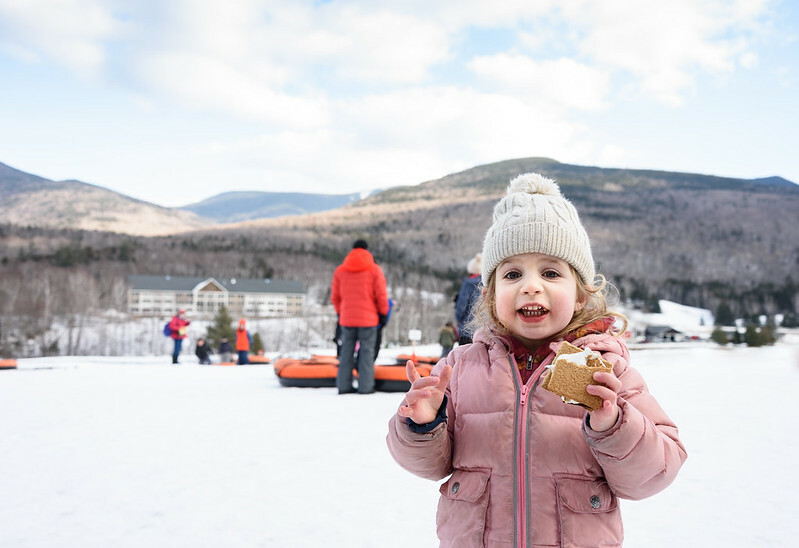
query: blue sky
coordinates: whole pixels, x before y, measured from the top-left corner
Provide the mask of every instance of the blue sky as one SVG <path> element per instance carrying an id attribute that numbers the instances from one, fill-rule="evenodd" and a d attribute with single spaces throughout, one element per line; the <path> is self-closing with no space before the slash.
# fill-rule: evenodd
<path id="1" fill-rule="evenodd" d="M 0 162 L 53 180 L 78 179 L 165 206 L 185 205 L 231 190 L 293 191 L 336 194 L 418 183 L 479 165 L 512 158 L 543 156 L 573 164 L 692 172 L 746 178 L 778 175 L 799 183 L 799 7 L 787 0 L 609 0 L 409 1 L 195 0 L 0 0 Z"/>

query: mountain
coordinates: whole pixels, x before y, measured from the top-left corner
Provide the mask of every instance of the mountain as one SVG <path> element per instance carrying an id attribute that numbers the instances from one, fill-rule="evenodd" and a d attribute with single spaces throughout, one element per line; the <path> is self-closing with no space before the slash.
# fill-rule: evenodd
<path id="1" fill-rule="evenodd" d="M 266 277 L 301 280 L 318 302 L 324 302 L 331 272 L 349 250 L 354 239 L 365 238 L 393 288 L 449 294 L 457 288 L 469 259 L 479 250 L 496 202 L 504 193 L 510 179 L 522 172 L 536 171 L 557 180 L 564 195 L 574 203 L 590 237 L 597 269 L 617 287 L 622 298 L 657 304 L 658 298 L 716 311 L 720 304 L 727 304 L 736 315 L 799 311 L 799 186 L 779 177 L 744 179 L 650 170 L 613 169 L 565 164 L 549 158 L 522 158 L 487 164 L 411 186 L 395 187 L 335 209 L 285 217 L 260 219 L 228 224 L 207 224 L 195 230 L 160 238 L 50 229 L 30 229 L 31 221 L 46 222 L 47 211 L 9 223 L 7 201 L 18 199 L 12 190 L 21 184 L 34 202 L 47 199 L 61 184 L 74 193 L 82 189 L 86 216 L 113 210 L 83 188 L 91 186 L 75 182 L 54 183 L 19 172 L 0 171 L 0 223 L 0 269 L 0 297 L 16 294 L 10 283 L 42 275 L 43 264 L 59 267 L 78 265 L 96 274 L 103 298 L 118 299 L 128 274 L 159 274 L 253 278 Z M 82 229 L 81 218 L 66 216 L 64 202 L 51 205 L 64 226 Z M 124 301 L 95 305 L 124 309 Z M 422 321 L 437 322 L 439 318 L 420 312 Z M 125 198 L 124 208 L 136 202 Z"/>
<path id="2" fill-rule="evenodd" d="M 328 194 L 315 194 L 284 192 L 270 192 L 238 191 L 222 193 L 197 203 L 184 206 L 179 209 L 192 212 L 202 217 L 221 223 L 226 223 L 292 215 L 299 215 L 338 208 L 361 199 L 362 195 L 358 193 L 336 195 Z"/>
<path id="3" fill-rule="evenodd" d="M 656 297 L 715 310 L 721 300 L 735 303 L 736 309 L 752 308 L 799 310 L 799 186 L 779 177 L 751 180 L 650 170 L 609 169 L 565 164 L 546 158 L 524 158 L 484 165 L 413 186 L 393 188 L 336 210 L 283 219 L 258 220 L 235 227 L 220 227 L 215 232 L 218 238 L 230 231 L 262 240 L 263 249 L 295 249 L 318 256 L 334 256 L 349 247 L 355 238 L 366 238 L 380 263 L 405 273 L 436 273 L 435 275 L 457 277 L 464 271 L 466 263 L 480 249 L 483 236 L 491 221 L 493 206 L 504 193 L 509 180 L 521 172 L 536 171 L 557 181 L 564 195 L 574 203 L 592 240 L 593 254 L 600 271 L 620 289 L 624 297 L 656 301 Z M 737 308 L 737 303 L 750 302 L 746 307 Z"/>
<path id="4" fill-rule="evenodd" d="M 193 213 L 164 207 L 131 198 L 104 188 L 74 180 L 54 181 L 26 173 L 0 163 L 0 223 L 61 229 L 95 230 L 147 236 L 178 233 L 209 226 L 213 223 Z"/>

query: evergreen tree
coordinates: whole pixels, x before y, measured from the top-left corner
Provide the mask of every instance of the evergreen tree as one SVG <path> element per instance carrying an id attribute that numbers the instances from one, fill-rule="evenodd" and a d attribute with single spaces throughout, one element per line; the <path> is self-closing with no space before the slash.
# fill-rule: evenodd
<path id="1" fill-rule="evenodd" d="M 744 335 L 744 341 L 748 346 L 755 347 L 759 347 L 764 345 L 765 343 L 764 337 L 762 332 L 763 330 L 750 323 L 747 325 L 745 334 Z"/>
<path id="2" fill-rule="evenodd" d="M 713 331 L 711 335 L 711 340 L 712 340 L 720 345 L 725 345 L 730 342 L 730 341 L 726 333 L 720 327 L 716 327 Z"/>
<path id="3" fill-rule="evenodd" d="M 781 324 L 782 327 L 789 328 L 799 327 L 799 315 L 790 311 L 789 313 L 784 314 Z"/>
<path id="4" fill-rule="evenodd" d="M 222 338 L 227 338 L 233 345 L 235 342 L 235 331 L 232 326 L 233 320 L 226 307 L 222 306 L 214 318 L 214 323 L 206 328 L 206 340 L 214 349 L 218 348 L 220 342 Z"/>
<path id="5" fill-rule="evenodd" d="M 264 350 L 263 342 L 259 334 L 257 332 L 253 334 L 252 339 L 251 349 L 250 349 L 253 354 L 258 354 L 259 351 Z"/>
<path id="6" fill-rule="evenodd" d="M 733 325 L 735 319 L 731 309 L 726 302 L 722 302 L 717 309 L 715 321 L 716 325 L 723 326 L 728 326 Z"/>

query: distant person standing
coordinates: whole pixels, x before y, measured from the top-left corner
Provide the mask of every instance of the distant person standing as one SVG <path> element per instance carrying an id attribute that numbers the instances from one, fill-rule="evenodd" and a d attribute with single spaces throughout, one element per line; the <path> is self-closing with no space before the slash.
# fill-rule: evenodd
<path id="1" fill-rule="evenodd" d="M 238 356 L 237 365 L 245 365 L 249 363 L 248 355 L 251 344 L 251 337 L 246 328 L 246 322 L 244 319 L 240 319 L 236 333 L 236 349 Z"/>
<path id="2" fill-rule="evenodd" d="M 231 345 L 229 341 L 226 337 L 223 337 L 220 342 L 218 351 L 220 356 L 221 363 L 228 363 L 232 361 L 232 356 L 233 350 Z"/>
<path id="3" fill-rule="evenodd" d="M 358 358 L 358 392 L 362 394 L 373 393 L 375 389 L 374 372 L 375 348 L 380 315 L 387 316 L 389 312 L 386 281 L 383 271 L 375 262 L 365 240 L 357 240 L 343 262 L 336 269 L 333 275 L 331 290 L 331 301 L 338 315 L 341 328 L 341 348 L 337 379 L 338 394 L 354 393 L 352 372 L 354 364 L 355 343 L 359 343 Z"/>
<path id="4" fill-rule="evenodd" d="M 182 348 L 183 341 L 187 336 L 187 328 L 190 323 L 191 322 L 185 318 L 186 310 L 181 308 L 178 312 L 172 319 L 169 325 L 171 333 L 170 336 L 173 340 L 172 364 L 178 364 L 178 358 Z"/>
<path id="5" fill-rule="evenodd" d="M 482 262 L 482 254 L 478 253 L 467 263 L 467 270 L 468 276 L 463 280 L 461 288 L 455 302 L 455 316 L 458 323 L 459 345 L 468 344 L 472 342 L 472 333 L 468 325 L 472 318 L 475 304 L 481 292 L 480 289 Z"/>
<path id="6" fill-rule="evenodd" d="M 448 321 L 439 331 L 439 343 L 442 347 L 441 358 L 445 358 L 452 349 L 456 340 L 456 333 L 452 322 Z"/>

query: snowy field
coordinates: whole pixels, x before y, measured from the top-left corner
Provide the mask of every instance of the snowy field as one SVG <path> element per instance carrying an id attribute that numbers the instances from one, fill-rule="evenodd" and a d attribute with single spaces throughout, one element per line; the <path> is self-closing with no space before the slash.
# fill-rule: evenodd
<path id="1" fill-rule="evenodd" d="M 434 522 L 438 484 L 411 476 L 394 464 L 385 447 L 386 426 L 402 394 L 337 395 L 334 389 L 282 388 L 269 365 L 238 367 L 198 366 L 185 355 L 181 366 L 171 366 L 166 356 L 157 358 L 43 358 L 19 360 L 18 370 L 0 371 L 0 544 L 4 547 L 381 547 L 437 547 Z M 799 446 L 795 399 L 799 391 L 799 345 L 729 349 L 700 345 L 633 351 L 633 361 L 665 409 L 679 425 L 689 458 L 675 483 L 659 495 L 641 502 L 622 501 L 627 547 L 794 547 L 799 539 L 799 522 L 794 518 L 799 482 L 795 468 Z M 420 355 L 437 354 L 437 347 L 416 349 Z"/>

